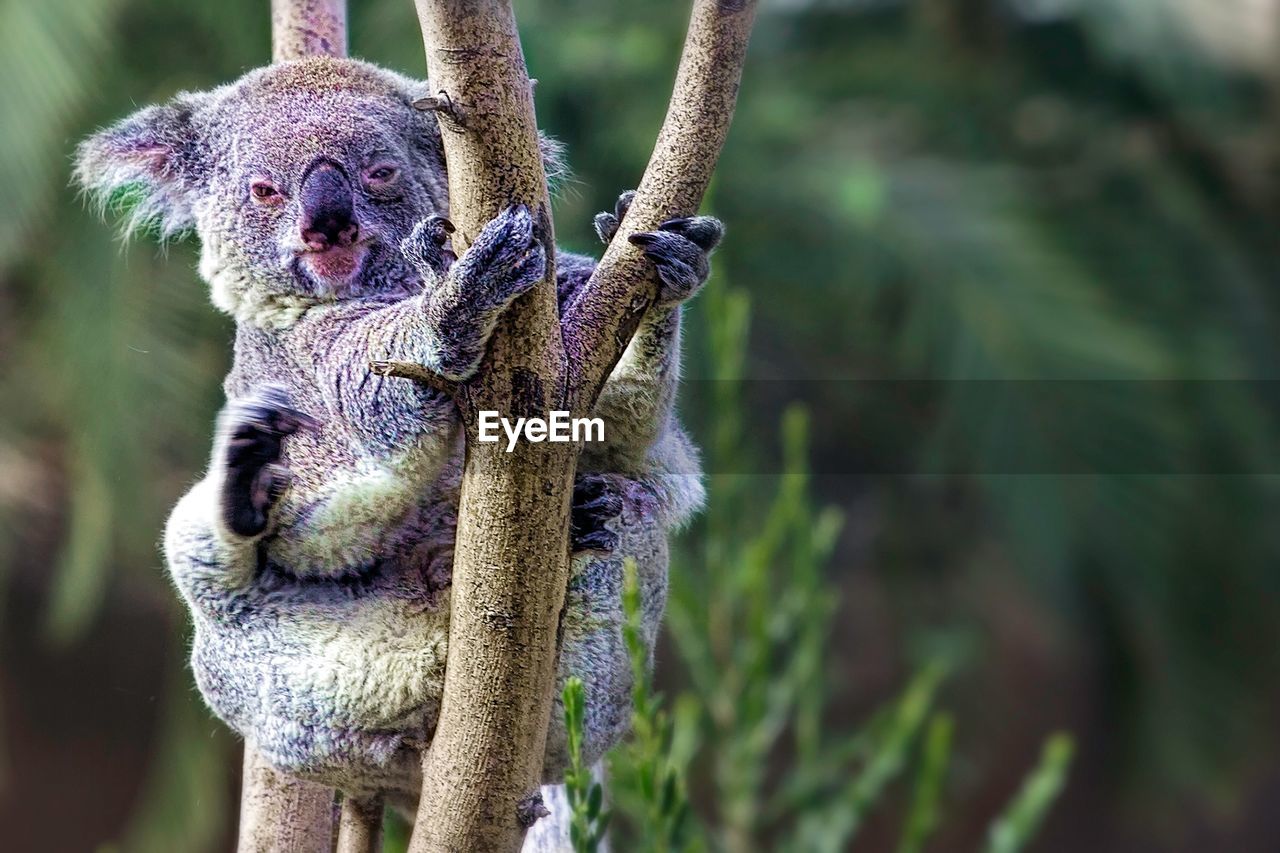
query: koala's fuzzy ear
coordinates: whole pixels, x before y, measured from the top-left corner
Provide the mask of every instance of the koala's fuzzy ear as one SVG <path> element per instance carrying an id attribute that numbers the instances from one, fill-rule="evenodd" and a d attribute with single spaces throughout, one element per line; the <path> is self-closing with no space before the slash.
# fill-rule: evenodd
<path id="1" fill-rule="evenodd" d="M 183 93 L 168 103 L 145 108 L 112 126 L 98 132 L 80 144 L 76 151 L 74 177 L 81 187 L 93 197 L 102 210 L 118 210 L 125 215 L 124 227 L 126 234 L 142 229 L 154 229 L 164 238 L 194 225 L 193 203 L 195 193 L 209 167 L 195 117 L 209 96 L 199 93 Z"/>

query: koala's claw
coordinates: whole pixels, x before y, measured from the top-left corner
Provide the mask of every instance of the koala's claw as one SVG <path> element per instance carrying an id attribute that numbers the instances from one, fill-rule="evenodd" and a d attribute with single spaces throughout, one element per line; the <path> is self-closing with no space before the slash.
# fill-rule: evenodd
<path id="1" fill-rule="evenodd" d="M 534 218 L 526 205 L 515 205 L 504 210 L 484 227 L 471 246 L 455 264 L 453 274 L 462 293 L 473 295 L 479 302 L 478 308 L 488 310 L 501 310 L 536 284 L 544 276 L 546 265 L 546 251 L 534 234 Z"/>
<path id="2" fill-rule="evenodd" d="M 456 229 L 454 225 L 445 217 L 434 215 L 418 221 L 411 232 L 401 243 L 401 252 L 421 277 L 429 281 L 445 273 L 457 259 L 454 253 L 444 246 Z"/>
<path id="3" fill-rule="evenodd" d="M 720 220 L 707 216 L 672 218 L 660 224 L 657 231 L 629 234 L 628 241 L 640 247 L 656 267 L 662 287 L 657 300 L 662 304 L 675 304 L 688 300 L 705 284 L 710 273 L 709 255 L 719 243 L 725 231 Z M 613 240 L 635 197 L 635 191 L 628 191 L 619 196 L 613 212 L 602 212 L 595 217 L 594 224 L 598 236 L 606 245 Z"/>
<path id="4" fill-rule="evenodd" d="M 614 520 L 622 513 L 623 499 L 606 477 L 595 475 L 584 475 L 575 483 L 571 513 L 570 534 L 571 553 L 594 551 L 609 553 L 616 549 L 619 540 L 617 535 L 606 527 L 607 522 Z"/>
<path id="5" fill-rule="evenodd" d="M 265 385 L 246 398 L 232 402 L 224 411 L 219 428 L 224 437 L 223 453 L 224 477 L 221 499 L 224 522 L 235 535 L 250 537 L 260 534 L 267 526 L 269 512 L 288 486 L 291 478 L 287 468 L 279 463 L 283 439 L 301 429 L 316 429 L 319 423 L 309 415 L 293 408 L 287 392 L 280 385 Z"/>
<path id="6" fill-rule="evenodd" d="M 723 225 L 718 219 L 708 216 L 693 216 L 669 219 L 659 225 L 660 231 L 677 234 L 686 238 L 694 243 L 705 253 L 709 253 L 715 249 L 723 237 L 724 231 Z"/>
<path id="7" fill-rule="evenodd" d="M 723 236 L 723 227 L 719 220 L 706 216 L 674 218 L 663 222 L 657 231 L 629 234 L 628 241 L 642 249 L 647 257 L 655 264 L 661 285 L 658 300 L 660 304 L 675 304 L 688 300 L 706 283 L 710 273 L 709 255 Z"/>
<path id="8" fill-rule="evenodd" d="M 620 195 L 615 204 L 615 208 L 612 213 L 604 212 L 597 214 L 594 219 L 595 230 L 600 240 L 607 245 L 611 242 L 635 197 L 636 190 L 628 190 Z"/>

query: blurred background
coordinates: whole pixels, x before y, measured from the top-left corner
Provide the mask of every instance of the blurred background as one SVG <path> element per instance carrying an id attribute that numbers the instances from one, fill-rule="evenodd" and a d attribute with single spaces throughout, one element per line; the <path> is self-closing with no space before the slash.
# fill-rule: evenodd
<path id="1" fill-rule="evenodd" d="M 1030 848 L 1047 851 L 1273 851 L 1280 834 L 1277 658 L 1280 654 L 1278 357 L 1280 306 L 1280 0 L 764 0 L 732 133 L 706 206 L 730 227 L 710 289 L 688 312 L 683 418 L 707 453 L 712 510 L 682 538 L 655 685 L 666 696 L 652 758 L 674 773 L 691 804 L 684 834 L 711 849 L 995 850 L 991 823 L 1012 801 L 1035 813 L 1061 784 L 1070 737 L 1076 746 L 1069 774 Z M 121 243 L 68 186 L 71 148 L 92 129 L 175 93 L 227 82 L 270 57 L 265 2 L 175 3 L 160 0 L 0 0 L 0 489 L 0 820 L 9 850 L 230 850 L 235 823 L 240 747 L 201 704 L 185 664 L 188 622 L 160 563 L 157 542 L 167 511 L 205 465 L 233 332 L 195 275 L 195 241 Z M 665 109 L 687 15 L 687 3 L 528 2 L 517 3 L 541 126 L 567 143 L 576 177 L 560 190 L 555 217 L 562 246 L 597 253 L 589 219 L 637 182 Z M 421 42 L 409 0 L 351 0 L 352 54 L 422 76 Z M 619 757 L 619 832 L 636 832 L 631 775 L 646 756 Z M 1022 801 L 1017 792 L 1048 742 L 1039 787 Z"/>

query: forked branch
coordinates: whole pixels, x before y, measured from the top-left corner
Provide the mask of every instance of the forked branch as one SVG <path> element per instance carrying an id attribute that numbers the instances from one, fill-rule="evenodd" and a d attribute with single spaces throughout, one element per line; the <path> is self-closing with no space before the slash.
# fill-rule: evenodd
<path id="1" fill-rule="evenodd" d="M 567 521 L 577 450 L 571 444 L 521 443 L 512 454 L 475 441 L 477 412 L 486 409 L 544 417 L 552 409 L 588 409 L 655 295 L 649 263 L 624 237 L 699 208 L 731 119 L 756 3 L 746 0 L 696 0 L 670 110 L 632 209 L 578 303 L 561 319 L 556 310 L 553 267 L 541 285 L 506 312 L 477 375 L 456 395 L 468 440 L 458 519 L 445 687 L 438 725 L 423 762 L 423 785 L 410 853 L 518 850 L 528 821 L 520 806 L 537 790 L 554 683 L 558 622 L 567 583 Z M 456 251 L 461 253 L 481 227 L 505 205 L 522 202 L 538 213 L 539 233 L 554 267 L 553 236 L 529 82 L 509 0 L 416 0 L 434 95 L 421 106 L 444 111 L 441 123 Z"/>

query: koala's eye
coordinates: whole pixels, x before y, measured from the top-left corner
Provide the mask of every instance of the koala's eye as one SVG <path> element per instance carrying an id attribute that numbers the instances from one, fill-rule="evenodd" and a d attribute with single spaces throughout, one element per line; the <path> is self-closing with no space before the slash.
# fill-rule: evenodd
<path id="1" fill-rule="evenodd" d="M 366 179 L 370 184 L 377 185 L 384 185 L 389 183 L 397 177 L 399 171 L 396 167 L 389 165 L 380 165 L 369 170 L 366 174 Z"/>
<path id="2" fill-rule="evenodd" d="M 257 180 L 252 183 L 250 187 L 250 192 L 253 198 L 258 201 L 271 203 L 280 200 L 280 194 L 278 190 L 271 182 L 264 180 Z"/>

